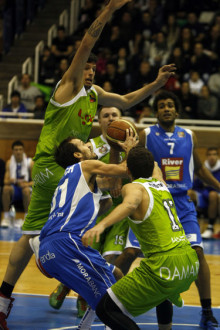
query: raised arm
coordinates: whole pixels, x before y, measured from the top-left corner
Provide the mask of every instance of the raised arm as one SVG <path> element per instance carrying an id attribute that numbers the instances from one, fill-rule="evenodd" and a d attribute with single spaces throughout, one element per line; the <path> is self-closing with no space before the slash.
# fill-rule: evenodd
<path id="1" fill-rule="evenodd" d="M 77 51 L 74 57 L 70 66 L 64 75 L 61 81 L 60 85 L 55 94 L 55 100 L 60 103 L 68 102 L 74 95 L 76 95 L 83 86 L 83 71 L 84 69 L 92 49 L 99 37 L 104 27 L 107 22 L 111 17 L 113 13 L 131 0 L 110 0 L 96 20 L 92 24 L 86 33 L 81 42 L 80 46 Z"/>
<path id="2" fill-rule="evenodd" d="M 99 96 L 99 104 L 106 106 L 114 106 L 123 110 L 131 107 L 139 103 L 146 98 L 162 87 L 166 83 L 169 78 L 175 74 L 176 67 L 173 63 L 169 65 L 165 65 L 159 69 L 158 75 L 155 81 L 135 91 L 125 95 L 121 95 L 112 93 L 105 92 L 102 88 L 96 85 L 95 86 Z"/>

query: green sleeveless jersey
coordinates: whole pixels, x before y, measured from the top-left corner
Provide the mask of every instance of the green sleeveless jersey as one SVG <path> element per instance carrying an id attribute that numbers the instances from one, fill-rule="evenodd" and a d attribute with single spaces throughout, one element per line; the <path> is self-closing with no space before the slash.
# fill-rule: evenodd
<path id="1" fill-rule="evenodd" d="M 110 154 L 110 146 L 107 141 L 104 137 L 105 136 L 101 135 L 90 140 L 91 144 L 92 142 L 93 150 L 98 157 L 99 160 L 107 164 L 109 164 Z M 122 197 L 120 196 L 116 198 L 111 197 L 113 201 L 114 207 L 122 202 Z M 120 157 L 119 162 L 122 162 L 125 158 L 125 154 L 124 152 L 120 152 Z M 128 181 L 123 179 L 123 184 L 127 183 Z"/>
<path id="2" fill-rule="evenodd" d="M 96 113 L 98 102 L 98 96 L 96 90 L 92 86 L 90 90 L 87 90 L 83 87 L 77 95 L 71 100 L 61 105 L 54 100 L 54 94 L 51 98 L 46 110 L 44 126 L 41 132 L 34 159 L 35 163 L 39 159 L 41 162 L 43 156 L 48 164 L 50 160 L 54 162 L 53 158 L 55 147 L 59 145 L 63 140 L 71 135 L 86 142 L 90 134 L 94 117 Z"/>
<path id="3" fill-rule="evenodd" d="M 183 228 L 178 217 L 172 196 L 165 184 L 155 179 L 151 178 L 147 179 L 140 178 L 132 182 L 140 184 L 146 189 L 150 197 L 149 206 L 143 221 L 137 220 L 129 219 L 129 224 L 140 244 L 141 250 L 146 257 L 154 253 L 165 252 L 177 247 L 183 248 L 191 245 L 187 239 Z"/>

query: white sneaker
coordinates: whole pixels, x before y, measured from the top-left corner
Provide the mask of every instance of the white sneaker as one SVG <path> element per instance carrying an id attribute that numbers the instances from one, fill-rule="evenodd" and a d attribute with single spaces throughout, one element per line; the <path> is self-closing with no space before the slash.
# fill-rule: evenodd
<path id="1" fill-rule="evenodd" d="M 4 228 L 12 228 L 13 227 L 13 223 L 11 219 L 9 218 L 4 218 L 1 222 L 1 227 Z"/>
<path id="2" fill-rule="evenodd" d="M 209 228 L 207 228 L 202 235 L 201 235 L 203 239 L 208 239 L 213 237 L 213 229 Z"/>

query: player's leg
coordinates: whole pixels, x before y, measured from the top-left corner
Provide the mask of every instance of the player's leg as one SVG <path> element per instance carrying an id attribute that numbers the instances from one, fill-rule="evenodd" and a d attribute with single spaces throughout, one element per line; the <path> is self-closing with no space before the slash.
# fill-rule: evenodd
<path id="1" fill-rule="evenodd" d="M 212 238 L 214 231 L 214 224 L 216 220 L 218 212 L 218 192 L 214 191 L 209 191 L 207 197 L 208 219 L 209 222 L 207 228 L 202 235 L 202 238 Z"/>
<path id="2" fill-rule="evenodd" d="M 203 245 L 198 222 L 193 221 L 183 222 L 182 224 L 187 237 L 191 244 L 192 248 L 194 248 L 197 253 L 200 265 L 199 269 L 198 278 L 195 282 L 199 293 L 202 309 L 202 316 L 200 322 L 200 326 L 204 329 L 211 329 L 219 324 L 213 315 L 211 307 L 211 293 L 210 274 L 210 270 L 203 251 Z"/>
<path id="3" fill-rule="evenodd" d="M 14 186 L 12 185 L 4 185 L 3 187 L 2 198 L 3 214 L 4 212 L 3 218 L 1 222 L 1 227 L 7 228 L 12 226 L 12 225 L 9 213 L 10 205 L 12 198 L 12 197 L 14 193 Z"/>
<path id="4" fill-rule="evenodd" d="M 111 298 L 107 292 L 102 298 L 97 306 L 96 311 L 97 316 L 98 316 L 103 323 L 107 325 L 113 330 L 135 330 L 140 329 L 134 321 L 128 316 L 122 312 L 122 311 Z"/>
<path id="5" fill-rule="evenodd" d="M 156 313 L 157 317 L 158 325 L 159 330 L 168 330 L 172 329 L 172 323 L 173 311 L 173 307 L 172 303 L 168 300 L 166 300 L 156 307 Z"/>

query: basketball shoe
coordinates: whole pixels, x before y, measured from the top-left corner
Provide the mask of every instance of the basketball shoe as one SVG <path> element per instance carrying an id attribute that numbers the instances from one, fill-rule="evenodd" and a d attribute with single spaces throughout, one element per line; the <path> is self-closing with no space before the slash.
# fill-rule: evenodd
<path id="1" fill-rule="evenodd" d="M 60 309 L 65 299 L 66 295 L 68 295 L 70 291 L 70 289 L 63 284 L 61 283 L 59 283 L 59 284 L 56 288 L 51 294 L 49 298 L 49 302 L 50 306 L 54 308 L 55 309 Z"/>
<path id="2" fill-rule="evenodd" d="M 10 313 L 11 309 L 13 305 L 14 298 L 8 298 L 2 294 L 0 292 L 0 329 L 5 330 L 9 330 L 6 320 Z"/>
<path id="3" fill-rule="evenodd" d="M 199 324 L 202 329 L 211 330 L 216 330 L 214 329 L 218 328 L 218 322 L 213 315 L 212 310 L 210 309 L 203 309 L 202 312 L 202 316 Z"/>

